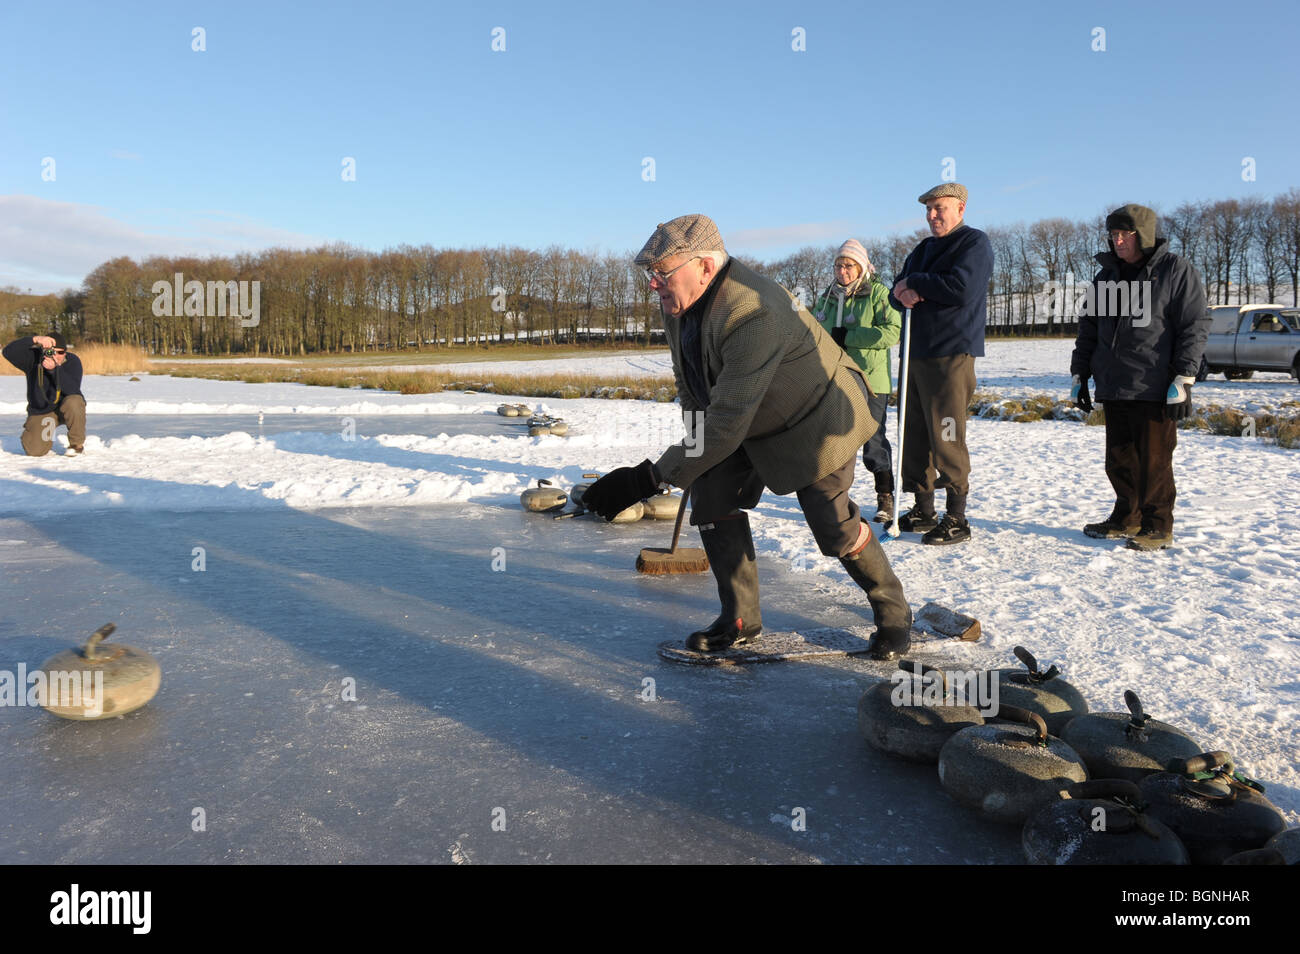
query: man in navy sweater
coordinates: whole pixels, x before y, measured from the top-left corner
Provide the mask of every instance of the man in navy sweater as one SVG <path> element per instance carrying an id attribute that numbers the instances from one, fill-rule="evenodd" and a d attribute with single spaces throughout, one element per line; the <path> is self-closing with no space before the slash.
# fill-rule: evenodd
<path id="1" fill-rule="evenodd" d="M 42 456 L 50 452 L 58 425 L 67 426 L 70 455 L 83 453 L 85 438 L 86 403 L 81 391 L 82 367 L 79 357 L 68 353 L 65 339 L 59 332 L 17 339 L 3 348 L 3 357 L 25 375 L 27 380 L 27 419 L 21 437 L 22 448 L 28 456 Z"/>
<path id="2" fill-rule="evenodd" d="M 993 267 L 992 246 L 986 234 L 963 223 L 968 190 L 958 183 L 944 183 L 918 197 L 926 207 L 931 236 L 923 240 L 906 259 L 890 295 L 897 307 L 912 309 L 908 331 L 910 357 L 902 466 L 902 490 L 914 493 L 915 505 L 898 519 L 901 531 L 923 533 L 922 543 L 939 545 L 957 543 L 971 538 L 966 516 L 970 466 L 965 433 L 967 409 L 975 388 L 974 358 L 983 356 L 987 290 Z M 946 512 L 942 520 L 937 519 L 934 500 L 936 486 L 946 490 Z"/>

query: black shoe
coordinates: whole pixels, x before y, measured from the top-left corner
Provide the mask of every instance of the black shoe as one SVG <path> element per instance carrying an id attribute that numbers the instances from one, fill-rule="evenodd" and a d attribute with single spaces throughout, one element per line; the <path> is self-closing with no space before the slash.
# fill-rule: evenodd
<path id="1" fill-rule="evenodd" d="M 926 533 L 938 526 L 938 518 L 935 512 L 926 513 L 915 506 L 899 516 L 898 521 L 899 529 L 904 532 L 913 532 Z"/>
<path id="2" fill-rule="evenodd" d="M 877 512 L 872 520 L 875 522 L 888 524 L 893 520 L 895 501 L 892 493 L 881 493 L 877 495 Z"/>
<path id="3" fill-rule="evenodd" d="M 708 629 L 691 633 L 686 642 L 687 648 L 698 652 L 714 652 L 724 650 L 751 642 L 757 639 L 762 630 L 761 624 L 745 625 L 742 619 L 728 620 L 721 615 Z"/>
<path id="4" fill-rule="evenodd" d="M 944 545 L 962 542 L 969 540 L 971 535 L 969 525 L 965 519 L 955 517 L 950 514 L 946 513 L 940 522 L 930 531 L 924 535 L 921 542 L 928 545 Z"/>
<path id="5" fill-rule="evenodd" d="M 895 627 L 882 627 L 874 633 L 869 643 L 867 653 L 868 657 L 874 660 L 888 661 L 898 659 L 907 653 L 911 648 L 910 629 Z"/>
<path id="6" fill-rule="evenodd" d="M 1104 539 L 1130 538 L 1139 534 L 1141 527 L 1137 524 L 1127 526 L 1111 517 L 1099 523 L 1084 525 L 1083 532 L 1091 538 Z"/>

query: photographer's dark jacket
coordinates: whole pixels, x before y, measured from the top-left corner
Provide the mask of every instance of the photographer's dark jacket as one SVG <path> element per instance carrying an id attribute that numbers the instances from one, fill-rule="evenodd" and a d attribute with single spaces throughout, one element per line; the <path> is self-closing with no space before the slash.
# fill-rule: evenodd
<path id="1" fill-rule="evenodd" d="M 42 366 L 43 356 L 42 351 L 30 336 L 15 340 L 3 348 L 3 357 L 27 376 L 27 411 L 29 415 L 52 413 L 68 395 L 80 395 L 83 370 L 79 358 L 69 352 L 64 363 L 48 371 Z"/>
<path id="2" fill-rule="evenodd" d="M 1158 238 L 1150 255 L 1138 265 L 1128 266 L 1111 250 L 1095 256 L 1101 268 L 1093 280 L 1093 302 L 1082 310 L 1070 374 L 1095 379 L 1095 397 L 1102 401 L 1138 401 L 1165 402 L 1167 389 L 1175 376 L 1195 376 L 1206 344 L 1210 321 L 1203 286 L 1195 268 L 1185 259 L 1169 251 L 1167 238 Z M 1102 283 L 1126 282 L 1126 293 L 1137 283 L 1137 295 L 1121 294 Z"/>

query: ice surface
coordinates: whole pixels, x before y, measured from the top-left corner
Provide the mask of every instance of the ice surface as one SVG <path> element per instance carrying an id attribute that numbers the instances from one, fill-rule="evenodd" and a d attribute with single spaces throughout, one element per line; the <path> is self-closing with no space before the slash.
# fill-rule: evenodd
<path id="1" fill-rule="evenodd" d="M 47 520 L 0 518 L 0 556 L 6 587 L 0 659 L 34 666 L 108 619 L 119 623 L 115 639 L 153 652 L 164 669 L 162 689 L 150 706 L 120 720 L 75 724 L 29 708 L 0 708 L 0 749 L 8 779 L 0 794 L 0 859 L 31 862 L 779 862 L 1019 862 L 1018 832 L 984 823 L 949 801 L 932 769 L 873 756 L 855 730 L 857 696 L 884 665 L 846 658 L 721 672 L 663 662 L 654 654 L 657 642 L 717 613 L 710 576 L 644 577 L 631 569 L 641 546 L 662 545 L 666 525 L 557 521 L 505 507 L 442 507 L 172 514 L 96 512 Z M 777 561 L 764 562 L 767 625 L 860 624 L 864 606 L 833 602 Z M 193 548 L 203 547 L 207 569 L 193 571 Z M 204 809 L 207 831 L 192 831 L 196 808 Z M 355 680 L 355 702 L 342 699 L 346 680 Z"/>

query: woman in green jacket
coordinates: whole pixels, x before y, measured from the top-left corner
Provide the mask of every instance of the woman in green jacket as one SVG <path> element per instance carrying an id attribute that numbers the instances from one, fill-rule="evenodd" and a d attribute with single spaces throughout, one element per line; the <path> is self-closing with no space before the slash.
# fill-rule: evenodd
<path id="1" fill-rule="evenodd" d="M 818 299 L 813 312 L 823 327 L 863 371 L 873 395 L 869 403 L 878 428 L 863 450 L 863 463 L 874 476 L 878 510 L 874 520 L 887 523 L 892 520 L 894 509 L 894 490 L 891 447 L 888 441 L 884 422 L 888 398 L 893 389 L 890 365 L 890 349 L 900 340 L 901 316 L 888 302 L 888 288 L 873 278 L 874 269 L 862 244 L 851 238 L 841 246 L 834 260 L 835 280 Z"/>

